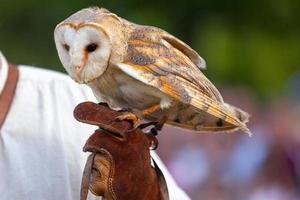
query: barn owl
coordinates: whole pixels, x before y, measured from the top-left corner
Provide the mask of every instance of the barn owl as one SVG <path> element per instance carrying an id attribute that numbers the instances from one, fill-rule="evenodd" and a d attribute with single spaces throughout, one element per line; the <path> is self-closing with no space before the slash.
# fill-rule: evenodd
<path id="1" fill-rule="evenodd" d="M 79 11 L 57 25 L 54 32 L 55 42 L 59 57 L 68 74 L 77 82 L 87 84 L 92 90 L 98 100 L 106 103 L 114 109 L 128 109 L 137 116 L 144 121 L 155 121 L 198 132 L 228 132 L 240 129 L 246 133 L 251 134 L 246 125 L 249 115 L 240 109 L 226 103 L 216 88 L 204 75 L 201 71 L 206 68 L 205 62 L 196 51 L 180 40 L 163 30 L 155 27 L 139 25 L 128 21 L 103 8 L 87 8 Z M 135 120 L 129 113 L 125 118 Z"/>

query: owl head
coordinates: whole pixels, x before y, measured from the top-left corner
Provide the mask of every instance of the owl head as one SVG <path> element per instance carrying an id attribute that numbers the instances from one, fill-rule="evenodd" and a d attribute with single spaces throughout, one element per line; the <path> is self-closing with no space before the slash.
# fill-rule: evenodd
<path id="1" fill-rule="evenodd" d="M 76 82 L 83 83 L 88 83 L 92 81 L 103 74 L 107 68 L 109 63 L 109 59 L 111 55 L 112 47 L 109 27 L 107 27 L 107 21 L 111 18 L 117 18 L 107 10 L 102 8 L 86 8 L 74 14 L 56 26 L 54 33 L 55 42 L 59 57 L 64 67 L 68 73 Z"/>

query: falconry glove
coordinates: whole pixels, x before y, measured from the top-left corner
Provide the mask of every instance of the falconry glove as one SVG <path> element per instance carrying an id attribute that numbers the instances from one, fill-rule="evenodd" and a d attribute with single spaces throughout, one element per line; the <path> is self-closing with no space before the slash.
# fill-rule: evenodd
<path id="1" fill-rule="evenodd" d="M 95 196 L 102 196 L 106 199 L 111 200 L 120 200 L 124 199 L 139 200 L 165 200 L 169 199 L 168 195 L 168 191 L 165 179 L 161 171 L 155 162 L 151 165 L 150 147 L 157 142 L 156 138 L 152 135 L 146 134 L 139 129 L 133 129 L 131 122 L 124 120 L 125 121 L 115 120 L 118 116 L 122 115 L 122 112 L 118 112 L 110 109 L 106 106 L 88 102 L 79 104 L 75 109 L 74 114 L 75 118 L 80 121 L 86 123 L 96 125 L 100 127 L 87 141 L 83 149 L 86 152 L 91 152 L 86 164 L 83 174 L 81 190 L 81 200 L 86 200 L 89 189 Z"/>

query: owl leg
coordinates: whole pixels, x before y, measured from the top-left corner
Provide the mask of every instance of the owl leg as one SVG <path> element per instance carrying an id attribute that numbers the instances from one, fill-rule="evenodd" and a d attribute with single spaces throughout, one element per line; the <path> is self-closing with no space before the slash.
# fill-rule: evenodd
<path id="1" fill-rule="evenodd" d="M 161 104 L 159 103 L 157 104 L 156 104 L 148 108 L 147 108 L 142 111 L 142 115 L 145 116 L 145 117 L 150 115 L 160 110 L 161 108 Z"/>
<path id="2" fill-rule="evenodd" d="M 149 116 L 158 111 L 168 109 L 172 107 L 176 106 L 177 102 L 169 98 L 165 97 L 166 98 L 162 98 L 160 102 L 151 106 L 147 108 L 142 111 L 142 115 L 145 117 Z"/>
<path id="3" fill-rule="evenodd" d="M 157 135 L 159 133 L 156 131 L 160 131 L 162 128 L 164 124 L 167 120 L 167 117 L 165 116 L 163 116 L 159 121 L 147 123 L 146 124 L 142 124 L 143 127 L 147 127 L 151 125 L 154 125 L 154 127 L 150 129 L 150 133 L 153 135 Z M 142 113 L 144 117 L 146 117 L 162 109 L 161 104 L 161 102 L 143 110 Z"/>
<path id="4" fill-rule="evenodd" d="M 164 124 L 167 120 L 167 117 L 165 116 L 163 117 L 158 121 L 145 123 L 138 126 L 138 128 L 142 129 L 146 128 L 150 126 L 154 126 L 154 127 L 150 129 L 149 133 L 154 136 L 157 136 L 158 135 L 158 131 L 159 131 L 163 128 Z"/>
<path id="5" fill-rule="evenodd" d="M 126 120 L 131 121 L 133 125 L 134 129 L 138 127 L 141 123 L 141 120 L 134 114 L 130 112 L 123 112 L 125 113 L 121 113 L 123 114 L 115 118 L 117 120 L 121 120 L 119 121 Z"/>
<path id="6" fill-rule="evenodd" d="M 167 116 L 165 114 L 158 122 L 155 126 L 156 130 L 158 130 L 158 131 L 162 130 L 163 127 L 167 120 Z"/>

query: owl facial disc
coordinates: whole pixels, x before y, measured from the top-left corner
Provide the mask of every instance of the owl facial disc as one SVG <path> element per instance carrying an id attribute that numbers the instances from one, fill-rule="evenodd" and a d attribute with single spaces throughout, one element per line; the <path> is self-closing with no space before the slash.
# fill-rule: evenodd
<path id="1" fill-rule="evenodd" d="M 111 48 L 110 40 L 108 36 L 104 30 L 100 27 L 92 24 L 82 24 L 76 25 L 67 23 L 65 24 L 59 24 L 56 28 L 54 34 L 56 47 L 58 52 L 59 57 L 64 67 L 68 73 L 76 82 L 83 83 L 88 83 L 95 79 L 103 74 L 106 69 L 108 65 L 108 61 L 110 56 Z"/>

